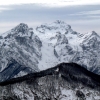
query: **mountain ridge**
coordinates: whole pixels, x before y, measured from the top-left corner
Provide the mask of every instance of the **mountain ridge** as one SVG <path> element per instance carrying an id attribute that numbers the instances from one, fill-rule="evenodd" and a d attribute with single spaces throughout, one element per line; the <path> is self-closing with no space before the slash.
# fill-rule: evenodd
<path id="1" fill-rule="evenodd" d="M 18 83 L 19 82 L 21 81 L 22 82 L 28 80 L 32 80 L 30 79 L 34 78 L 32 79 L 42 77 L 49 75 L 59 75 L 59 73 L 61 77 L 64 77 L 68 82 L 68 78 L 72 78 L 73 81 L 77 81 L 78 83 L 78 79 L 82 80 L 82 79 L 86 78 L 85 79 L 87 78 L 88 81 L 88 77 L 95 82 L 97 82 L 97 85 L 100 86 L 100 75 L 95 74 L 89 71 L 85 68 L 77 64 L 72 62 L 73 63 L 63 63 L 65 62 L 61 63 L 57 65 L 56 66 L 42 71 L 34 73 L 29 74 L 22 77 L 14 78 L 13 79 L 2 82 L 0 82 L 0 86 L 1 86 L 5 85 L 3 86 L 8 85 L 10 84 L 8 83 L 12 84 L 16 83 L 16 79 Z M 91 82 L 87 83 L 90 84 L 91 84 Z M 86 82 L 85 80 L 84 83 Z M 84 76 L 85 74 L 85 78 Z M 83 77 L 80 77 L 81 76 Z"/>
<path id="2" fill-rule="evenodd" d="M 27 75 L 26 75 L 22 77 L 12 79 L 4 82 L 0 82 L 0 100 L 5 99 L 9 100 L 9 98 L 12 100 L 78 100 L 99 100 L 100 98 L 100 75 L 95 74 L 89 71 L 83 67 L 75 63 L 61 63 L 54 67 L 43 71 Z"/>

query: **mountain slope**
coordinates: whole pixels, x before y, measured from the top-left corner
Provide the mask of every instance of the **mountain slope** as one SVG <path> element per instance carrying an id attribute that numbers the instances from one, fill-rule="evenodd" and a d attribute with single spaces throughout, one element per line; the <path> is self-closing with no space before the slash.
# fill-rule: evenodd
<path id="1" fill-rule="evenodd" d="M 93 73 L 87 70 L 81 66 L 77 64 L 73 63 L 62 63 L 56 66 L 57 67 L 52 68 L 39 72 L 27 75 L 22 77 L 16 78 L 0 83 L 0 93 L 1 91 L 0 95 L 1 99 L 4 98 L 12 98 L 14 100 L 13 98 L 17 98 L 15 99 L 18 100 L 67 100 L 65 99 L 70 100 L 70 99 L 73 100 L 99 100 L 100 96 L 100 76 Z"/>

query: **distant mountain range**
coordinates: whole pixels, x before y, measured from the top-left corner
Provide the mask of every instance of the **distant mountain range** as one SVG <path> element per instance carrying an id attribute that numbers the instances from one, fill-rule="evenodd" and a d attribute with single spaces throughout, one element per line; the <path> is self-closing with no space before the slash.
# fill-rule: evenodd
<path id="1" fill-rule="evenodd" d="M 25 75 L 29 73 L 36 72 L 50 68 L 60 63 L 65 62 L 74 62 L 81 65 L 92 72 L 98 74 L 100 74 L 100 36 L 94 31 L 93 31 L 89 33 L 79 33 L 75 31 L 72 30 L 71 26 L 62 21 L 57 20 L 57 21 L 54 22 L 50 24 L 45 24 L 38 26 L 35 28 L 29 28 L 27 24 L 21 23 L 12 29 L 8 31 L 0 36 L 0 81 L 2 81 L 16 77 Z"/>

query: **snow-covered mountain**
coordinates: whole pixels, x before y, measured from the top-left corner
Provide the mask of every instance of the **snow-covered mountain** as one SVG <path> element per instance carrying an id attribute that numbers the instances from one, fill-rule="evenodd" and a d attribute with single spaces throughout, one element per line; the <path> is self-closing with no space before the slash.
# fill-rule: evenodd
<path id="1" fill-rule="evenodd" d="M 2 81 L 10 78 L 19 76 L 33 72 L 35 72 L 39 71 L 38 64 L 38 60 L 42 59 L 41 58 L 41 49 L 42 43 L 38 37 L 38 36 L 35 35 L 32 29 L 33 28 L 28 28 L 28 26 L 26 24 L 22 23 L 20 24 L 11 30 L 3 34 L 2 35 L 0 41 L 0 81 Z"/>
<path id="2" fill-rule="evenodd" d="M 74 62 L 79 64 L 83 66 L 89 70 L 95 73 L 100 74 L 100 52 L 100 36 L 94 31 L 87 33 L 79 33 L 75 31 L 72 30 L 71 26 L 62 21 L 57 20 L 57 21 L 54 22 L 50 24 L 45 24 L 37 27 L 35 32 L 39 37 L 43 44 L 41 48 L 42 52 L 41 50 L 43 56 L 42 56 L 41 60 L 38 65 L 41 70 L 49 67 L 49 68 L 59 63 L 64 62 Z"/>
<path id="3" fill-rule="evenodd" d="M 100 99 L 100 43 L 100 36 L 94 31 L 93 31 L 89 33 L 79 33 L 73 30 L 70 25 L 69 25 L 62 21 L 58 20 L 50 24 L 44 24 L 37 27 L 33 29 L 34 28 L 29 28 L 27 24 L 21 23 L 17 26 L 9 31 L 8 31 L 0 36 L 0 100 L 98 100 Z M 63 63 L 61 62 L 75 62 L 73 63 Z M 18 77 L 20 78 L 15 78 Z"/>
<path id="4" fill-rule="evenodd" d="M 89 33 L 86 33 L 82 34 L 75 31 L 71 28 L 71 26 L 62 21 L 57 20 L 57 21 L 54 22 L 50 24 L 45 24 L 38 26 L 33 30 L 33 28 L 29 28 L 27 24 L 21 23 L 17 26 L 9 31 L 5 33 L 0 36 L 0 81 L 3 81 L 11 78 L 25 75 L 29 73 L 47 69 L 52 67 L 62 62 L 74 62 L 79 64 L 91 71 L 95 73 L 100 74 L 100 48 L 100 37 L 97 33 L 93 31 Z"/>

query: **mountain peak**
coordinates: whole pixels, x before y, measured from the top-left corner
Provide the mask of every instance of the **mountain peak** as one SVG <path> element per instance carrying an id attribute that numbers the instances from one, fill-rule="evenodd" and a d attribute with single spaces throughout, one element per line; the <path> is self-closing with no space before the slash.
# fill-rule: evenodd
<path id="1" fill-rule="evenodd" d="M 60 24 L 65 24 L 65 22 L 60 20 L 57 20 L 53 23 Z"/>
<path id="2" fill-rule="evenodd" d="M 68 32 L 72 33 L 72 30 L 70 24 L 69 26 L 66 22 L 59 20 L 57 20 L 53 22 L 48 24 L 43 24 L 37 27 L 36 30 L 37 31 L 41 33 L 47 33 L 47 32 L 51 33 L 55 33 L 59 31 L 64 34 L 65 32 L 69 33 Z"/>
<path id="3" fill-rule="evenodd" d="M 94 31 L 93 32 L 92 30 L 91 35 L 99 35 Z"/>
<path id="4" fill-rule="evenodd" d="M 25 27 L 28 28 L 28 25 L 24 23 L 21 23 L 17 26 L 21 27 Z"/>
<path id="5" fill-rule="evenodd" d="M 13 29 L 12 30 L 19 33 L 20 32 L 24 33 L 28 31 L 28 25 L 23 23 L 21 23 L 18 25 Z"/>
<path id="6" fill-rule="evenodd" d="M 94 38 L 99 40 L 100 38 L 100 36 L 94 31 L 93 31 L 89 34 L 91 35 L 87 38 L 90 39 L 94 39 Z"/>

